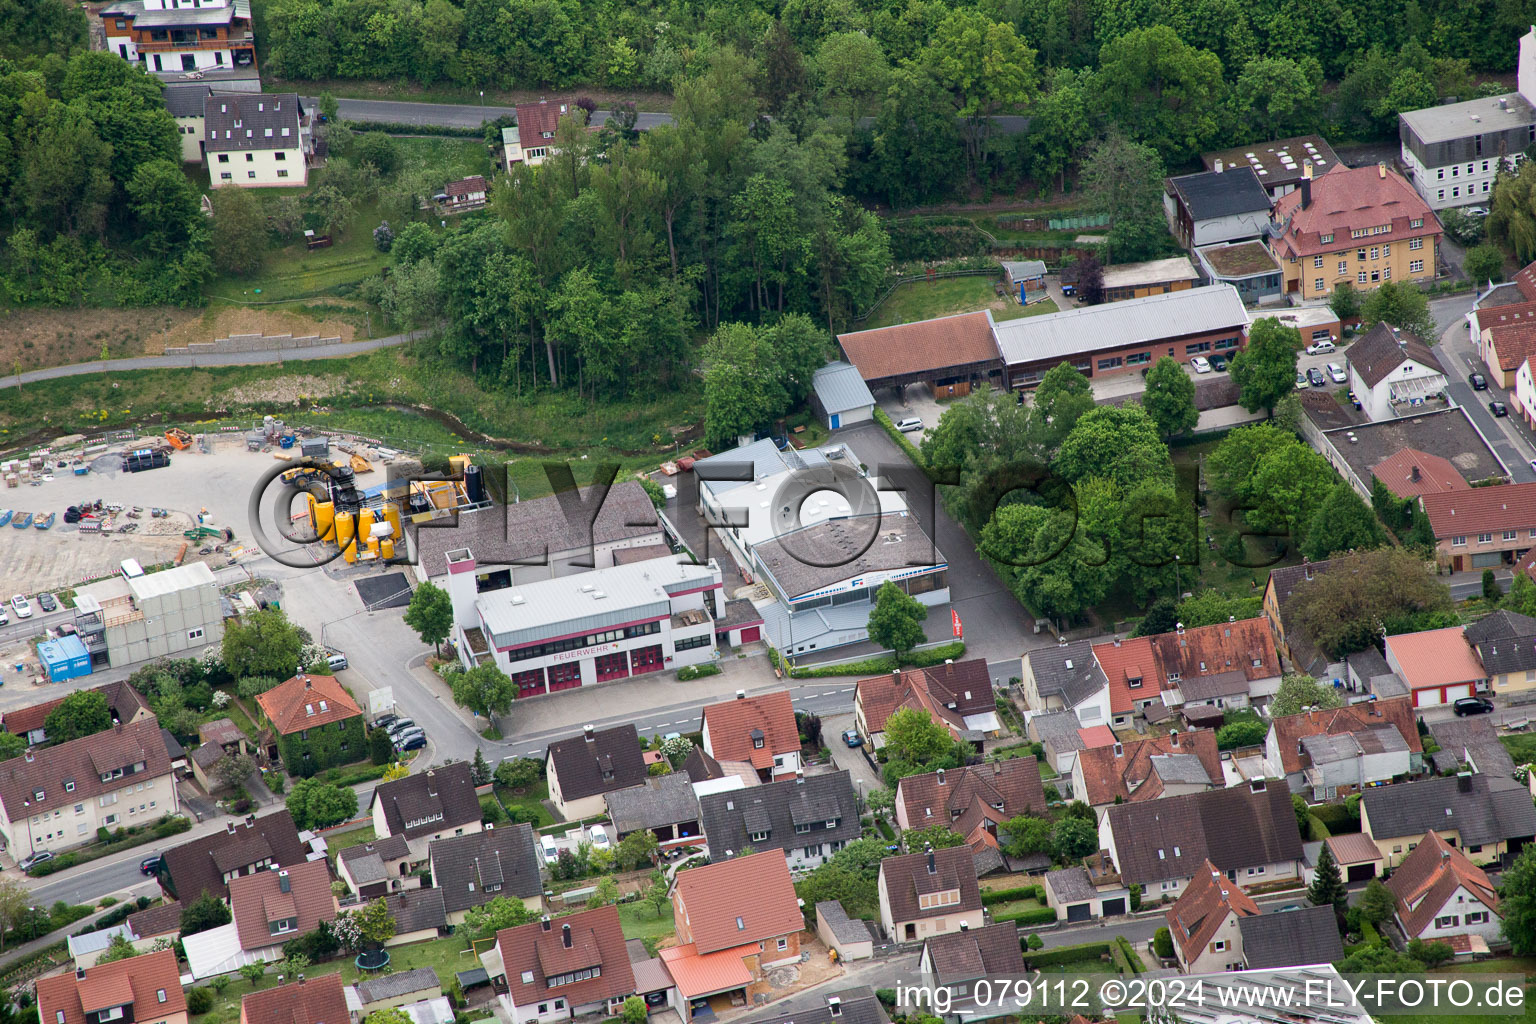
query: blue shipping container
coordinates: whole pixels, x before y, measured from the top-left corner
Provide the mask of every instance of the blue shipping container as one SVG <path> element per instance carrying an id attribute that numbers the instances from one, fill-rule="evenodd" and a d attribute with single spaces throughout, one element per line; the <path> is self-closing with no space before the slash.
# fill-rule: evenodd
<path id="1" fill-rule="evenodd" d="M 59 682 L 88 675 L 93 671 L 89 654 L 79 637 L 71 635 L 52 641 L 46 641 L 38 645 L 39 657 L 50 681 Z"/>

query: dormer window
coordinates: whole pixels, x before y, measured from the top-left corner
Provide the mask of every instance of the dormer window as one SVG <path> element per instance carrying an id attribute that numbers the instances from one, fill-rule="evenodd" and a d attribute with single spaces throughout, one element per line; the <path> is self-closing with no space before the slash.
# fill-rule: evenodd
<path id="1" fill-rule="evenodd" d="M 307 716 L 314 716 L 316 712 L 314 706 L 311 704 L 305 704 L 305 711 Z"/>
<path id="2" fill-rule="evenodd" d="M 837 827 L 840 820 L 841 819 L 836 818 L 826 821 L 826 828 L 832 829 Z"/>
<path id="3" fill-rule="evenodd" d="M 1136 677 L 1128 680 L 1128 687 L 1132 689 L 1141 688 L 1143 681 L 1141 677 Z"/>
<path id="4" fill-rule="evenodd" d="M 269 928 L 270 934 L 275 935 L 281 934 L 296 930 L 297 924 L 297 918 L 285 918 L 274 921 L 269 921 Z"/>
<path id="5" fill-rule="evenodd" d="M 769 831 L 755 831 L 750 833 L 750 839 L 754 842 L 766 842 L 769 836 Z M 810 829 L 806 826 L 806 832 Z"/>
<path id="6" fill-rule="evenodd" d="M 1169 672 L 1167 678 L 1170 683 L 1177 683 L 1181 681 L 1181 673 L 1177 672 Z M 1203 662 L 1201 668 L 1204 668 Z"/>

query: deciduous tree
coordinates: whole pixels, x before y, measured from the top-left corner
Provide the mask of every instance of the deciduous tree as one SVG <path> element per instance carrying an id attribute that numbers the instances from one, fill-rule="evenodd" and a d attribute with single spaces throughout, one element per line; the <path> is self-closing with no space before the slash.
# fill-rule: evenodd
<path id="1" fill-rule="evenodd" d="M 448 593 L 430 582 L 422 582 L 411 596 L 409 607 L 403 617 L 404 623 L 417 632 L 423 642 L 432 644 L 437 654 L 441 652 L 441 642 L 450 635 L 453 625 L 453 609 Z"/>
<path id="2" fill-rule="evenodd" d="M 357 813 L 357 794 L 349 787 L 340 787 L 312 778 L 305 778 L 295 783 L 288 793 L 285 804 L 299 829 L 323 828 L 347 820 Z"/>
<path id="3" fill-rule="evenodd" d="M 927 617 L 927 608 L 914 598 L 902 591 L 891 582 L 887 581 L 879 587 L 875 604 L 869 615 L 868 632 L 871 640 L 882 647 L 892 650 L 899 661 L 904 654 L 927 640 L 921 624 Z"/>
<path id="4" fill-rule="evenodd" d="M 237 678 L 258 676 L 284 680 L 293 676 L 299 666 L 304 644 L 303 636 L 280 609 L 274 607 L 262 610 L 227 623 L 221 645 L 221 653 L 225 668 Z"/>
<path id="5" fill-rule="evenodd" d="M 493 662 L 487 661 L 467 670 L 452 673 L 448 679 L 453 698 L 456 703 L 487 719 L 508 714 L 517 695 L 517 689 L 508 676 Z"/>
<path id="6" fill-rule="evenodd" d="M 1334 688 L 1318 682 L 1312 676 L 1296 673 L 1287 673 L 1282 679 L 1281 683 L 1270 703 L 1269 708 L 1272 717 L 1298 714 L 1307 707 L 1323 710 L 1342 707 L 1343 701 Z"/>
<path id="7" fill-rule="evenodd" d="M 1300 332 L 1295 328 L 1282 326 L 1276 317 L 1264 317 L 1254 322 L 1250 328 L 1247 345 L 1231 361 L 1231 377 L 1239 386 L 1239 403 L 1251 413 L 1262 409 L 1271 415 L 1278 400 L 1293 390 L 1298 350 L 1301 346 Z"/>
<path id="8" fill-rule="evenodd" d="M 111 710 L 104 695 L 98 690 L 82 690 L 73 692 L 64 698 L 61 704 L 48 714 L 43 723 L 44 734 L 50 744 L 58 744 L 107 730 L 112 727 Z"/>
<path id="9" fill-rule="evenodd" d="M 1172 437 L 1192 429 L 1198 421 L 1199 414 L 1195 404 L 1195 383 L 1177 359 L 1164 356 L 1148 372 L 1142 403 L 1145 410 L 1165 437 Z"/>

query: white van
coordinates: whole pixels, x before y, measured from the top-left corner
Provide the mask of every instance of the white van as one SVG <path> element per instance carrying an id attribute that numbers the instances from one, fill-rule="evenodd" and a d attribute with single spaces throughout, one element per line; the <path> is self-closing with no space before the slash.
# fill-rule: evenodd
<path id="1" fill-rule="evenodd" d="M 544 861 L 548 865 L 552 865 L 558 862 L 558 849 L 555 841 L 553 837 L 547 834 L 541 836 L 540 843 Z"/>

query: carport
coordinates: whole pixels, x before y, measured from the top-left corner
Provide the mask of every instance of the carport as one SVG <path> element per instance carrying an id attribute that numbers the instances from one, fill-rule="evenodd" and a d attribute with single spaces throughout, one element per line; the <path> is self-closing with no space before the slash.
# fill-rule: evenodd
<path id="1" fill-rule="evenodd" d="M 935 398 L 963 397 L 983 383 L 997 388 L 1001 383 L 1003 367 L 993 332 L 989 310 L 839 335 L 838 342 L 848 361 L 855 366 L 870 391 L 885 387 L 901 389 L 913 384 L 928 384 Z"/>

